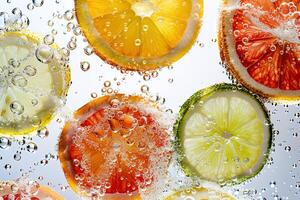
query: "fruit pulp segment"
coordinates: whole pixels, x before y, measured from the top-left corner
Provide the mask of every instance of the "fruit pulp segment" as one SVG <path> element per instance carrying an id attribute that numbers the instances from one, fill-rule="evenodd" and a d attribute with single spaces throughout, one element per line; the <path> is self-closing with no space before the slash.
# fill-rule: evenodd
<path id="1" fill-rule="evenodd" d="M 103 1 L 96 1 L 88 0 L 87 4 L 95 26 L 100 35 L 115 51 L 127 56 L 134 57 L 154 58 L 165 55 L 173 48 L 175 48 L 181 40 L 184 34 L 192 9 L 192 0 L 168 0 L 162 1 L 158 0 L 136 1 L 117 0 Z"/>
<path id="2" fill-rule="evenodd" d="M 300 16 L 298 12 L 300 9 L 300 4 L 298 0 L 277 1 L 273 2 L 269 0 L 255 1 L 257 0 L 242 0 L 241 3 L 251 5 L 249 9 L 237 9 L 233 18 L 233 33 L 235 40 L 235 47 L 240 60 L 244 67 L 246 67 L 249 74 L 254 80 L 270 88 L 277 88 L 285 90 L 300 90 L 300 83 L 299 85 L 300 78 L 300 24 L 298 23 Z"/>
<path id="3" fill-rule="evenodd" d="M 256 108 L 247 101 L 246 95 L 232 93 L 229 95 L 225 93 L 222 95 L 217 95 L 195 106 L 195 108 L 189 111 L 185 118 L 185 124 L 182 131 L 184 132 L 184 140 L 183 145 L 187 160 L 198 172 L 202 176 L 210 180 L 217 181 L 221 179 L 227 180 L 243 174 L 249 175 L 259 162 L 265 150 L 264 149 L 264 121 L 258 116 Z"/>

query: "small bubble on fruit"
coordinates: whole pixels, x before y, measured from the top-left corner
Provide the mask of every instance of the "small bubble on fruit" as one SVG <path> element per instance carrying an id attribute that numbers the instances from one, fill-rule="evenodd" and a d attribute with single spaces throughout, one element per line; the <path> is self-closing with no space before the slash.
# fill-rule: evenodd
<path id="1" fill-rule="evenodd" d="M 24 106 L 18 101 L 13 101 L 10 105 L 10 109 L 13 114 L 20 115 L 24 112 Z"/>

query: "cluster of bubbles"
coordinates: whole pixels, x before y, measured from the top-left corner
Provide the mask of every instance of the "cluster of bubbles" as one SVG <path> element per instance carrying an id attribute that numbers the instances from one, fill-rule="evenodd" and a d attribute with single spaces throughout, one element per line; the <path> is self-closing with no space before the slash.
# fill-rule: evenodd
<path id="1" fill-rule="evenodd" d="M 291 43 L 299 44 L 300 38 L 300 15 L 299 11 L 295 2 L 283 2 L 279 5 L 271 12 L 266 12 L 257 7 L 250 4 L 242 4 L 242 8 L 247 8 L 243 10 L 243 15 L 250 19 L 250 22 L 256 26 L 261 30 L 265 30 L 266 33 L 269 33 L 281 39 L 269 47 L 271 51 L 276 51 L 277 47 L 283 45 L 284 41 L 287 41 Z M 236 38 L 240 36 L 242 32 L 247 30 L 252 25 L 247 23 L 243 23 L 243 30 L 235 30 L 233 33 Z M 246 35 L 242 40 L 243 44 L 248 44 L 249 39 Z M 290 49 L 295 48 L 294 46 L 289 46 Z M 282 49 L 281 56 L 285 53 Z M 299 51 L 299 47 L 295 49 Z M 289 53 L 289 49 L 285 50 Z"/>
<path id="2" fill-rule="evenodd" d="M 154 185 L 152 183 L 165 176 L 167 172 L 171 154 L 169 136 L 166 130 L 166 124 L 157 123 L 163 121 L 156 119 L 163 117 L 163 113 L 149 105 L 149 102 L 131 102 L 130 97 L 116 97 L 111 96 L 109 102 L 97 108 L 98 111 L 84 121 L 73 121 L 76 131 L 67 133 L 72 139 L 72 144 L 82 156 L 76 157 L 72 160 L 73 166 L 78 168 L 82 173 L 75 174 L 75 179 L 80 187 L 85 191 L 91 183 L 97 187 L 88 190 L 91 196 L 104 196 L 107 191 L 114 190 L 116 186 L 112 185 L 110 176 L 117 176 L 121 182 L 127 183 L 126 192 L 131 195 L 138 190 L 146 193 L 150 191 L 159 191 L 150 189 L 149 188 Z M 94 160 L 89 152 L 95 152 L 100 157 L 105 158 L 105 162 L 100 164 Z M 98 168 L 99 173 L 95 175 L 95 167 Z M 89 123 L 96 122 L 85 126 L 81 125 L 84 123 Z M 93 177 L 88 175 L 93 173 Z M 124 169 L 120 166 L 126 166 Z"/>
<path id="3" fill-rule="evenodd" d="M 21 10 L 18 8 L 14 8 L 11 13 L 1 12 L 0 13 L 0 31 L 18 31 L 24 29 L 28 27 L 30 22 L 27 16 L 23 14 Z"/>
<path id="4" fill-rule="evenodd" d="M 15 181 L 11 182 L 0 182 L 0 198 L 9 199 L 14 199 L 18 198 L 23 199 L 30 199 L 34 196 L 36 196 L 39 192 L 40 186 L 38 182 L 29 180 L 24 178 L 23 179 L 19 179 Z"/>
<path id="5" fill-rule="evenodd" d="M 32 138 L 26 137 L 15 139 L 2 136 L 0 138 L 0 150 L 6 150 L 10 148 L 14 145 L 17 144 L 19 148 L 13 155 L 13 159 L 16 161 L 20 161 L 22 158 L 22 153 L 24 152 L 35 153 L 38 149 L 37 143 L 33 142 Z M 48 137 L 49 133 L 48 129 L 45 128 L 45 129 L 38 130 L 37 133 L 38 137 L 43 138 L 41 139 Z M 7 162 L 4 166 L 4 168 L 8 171 L 10 171 L 12 167 L 12 165 L 8 163 Z M 50 156 L 46 154 L 45 159 L 45 160 L 49 160 Z M 43 161 L 42 160 L 40 164 L 43 165 Z M 1 158 L 0 161 L 2 158 L 1 156 Z"/>

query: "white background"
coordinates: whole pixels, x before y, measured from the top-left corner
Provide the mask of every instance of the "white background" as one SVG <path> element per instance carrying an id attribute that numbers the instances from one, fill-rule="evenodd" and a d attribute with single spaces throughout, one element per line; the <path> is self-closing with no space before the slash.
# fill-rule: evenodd
<path id="1" fill-rule="evenodd" d="M 118 88 L 119 92 L 130 94 L 134 93 L 141 94 L 141 85 L 148 85 L 150 89 L 150 94 L 166 98 L 164 107 L 173 109 L 175 115 L 186 99 L 198 90 L 213 84 L 223 82 L 230 82 L 223 67 L 219 64 L 220 60 L 217 42 L 218 16 L 220 9 L 220 2 L 216 0 L 205 0 L 205 9 L 202 29 L 197 42 L 188 54 L 179 61 L 173 65 L 173 69 L 161 69 L 157 78 L 153 78 L 149 81 L 144 81 L 142 76 L 134 73 L 125 75 L 107 65 L 95 55 L 89 56 L 84 54 L 83 48 L 88 45 L 81 36 L 77 38 L 77 48 L 71 52 L 70 62 L 72 77 L 72 83 L 64 112 L 68 114 L 91 100 L 91 93 L 96 92 L 100 97 L 104 81 L 111 81 L 113 90 Z M 294 138 L 296 131 L 300 135 L 299 123 L 300 119 L 294 116 L 300 110 L 297 105 L 286 106 L 282 105 L 274 106 L 268 103 L 266 105 L 271 112 L 271 119 L 274 124 L 274 130 L 280 131 L 275 136 L 271 154 L 272 160 L 264 168 L 258 176 L 244 184 L 226 188 L 225 189 L 241 198 L 250 199 L 266 198 L 267 200 L 280 199 L 300 200 L 300 136 Z M 38 151 L 31 153 L 21 149 L 27 146 L 14 141 L 11 147 L 4 150 L 0 149 L 0 179 L 11 180 L 19 177 L 23 173 L 28 173 L 30 178 L 36 180 L 42 175 L 40 182 L 45 185 L 49 185 L 69 200 L 80 199 L 69 189 L 64 189 L 67 184 L 59 162 L 56 158 L 48 160 L 48 164 L 43 165 L 39 162 L 44 159 L 47 154 L 57 155 L 57 142 L 63 122 L 55 119 L 48 127 L 50 134 L 47 138 L 31 137 L 38 146 Z M 44 5 L 29 11 L 26 6 L 31 0 L 11 0 L 11 4 L 5 0 L 0 0 L 0 11 L 10 12 L 13 8 L 17 7 L 21 9 L 25 15 L 29 17 L 30 21 L 29 29 L 42 35 L 50 34 L 52 29 L 59 31 L 54 41 L 61 47 L 66 47 L 70 37 L 75 35 L 71 32 L 67 32 L 66 26 L 67 20 L 55 18 L 53 28 L 47 25 L 48 20 L 52 19 L 53 12 L 58 12 L 62 14 L 67 10 L 73 8 L 73 0 L 60 0 L 60 4 L 53 0 L 45 0 Z M 90 61 L 91 67 L 89 71 L 83 72 L 80 68 L 80 61 Z M 15 161 L 12 157 L 17 151 L 21 151 L 21 161 Z M 9 170 L 3 169 L 7 163 L 13 167 Z M 285 146 L 291 146 L 291 151 L 285 151 Z M 117 86 L 116 81 L 121 81 L 121 85 Z M 30 138 L 26 138 L 26 143 L 30 142 Z M 174 79 L 171 84 L 169 79 Z M 76 18 L 72 21 L 76 24 Z M 276 181 L 276 185 L 270 184 Z M 293 167 L 294 163 L 298 167 Z"/>

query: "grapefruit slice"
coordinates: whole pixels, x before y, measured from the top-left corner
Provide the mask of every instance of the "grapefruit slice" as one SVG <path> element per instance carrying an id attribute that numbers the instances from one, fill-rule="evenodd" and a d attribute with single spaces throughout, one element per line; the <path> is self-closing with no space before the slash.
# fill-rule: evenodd
<path id="1" fill-rule="evenodd" d="M 164 199 L 167 200 L 235 200 L 235 198 L 228 194 L 224 192 L 208 188 L 200 187 L 193 187 L 195 188 L 191 188 L 184 190 L 182 190 L 175 192 L 171 195 Z"/>
<path id="2" fill-rule="evenodd" d="M 137 96 L 128 96 L 118 94 L 111 96 L 104 96 L 90 102 L 75 112 L 74 119 L 68 122 L 65 126 L 60 137 L 59 144 L 59 157 L 68 182 L 73 190 L 85 196 L 103 196 L 105 193 L 105 199 L 139 199 L 139 189 L 148 189 L 156 180 L 160 170 L 163 175 L 166 171 L 168 166 L 170 154 L 169 147 L 169 137 L 163 124 L 159 121 L 162 116 L 160 111 L 149 102 Z"/>
<path id="3" fill-rule="evenodd" d="M 300 17 L 299 13 L 300 9 L 300 0 L 278 0 L 274 1 L 268 0 L 227 0 L 222 15 L 220 33 L 220 46 L 222 59 L 234 76 L 239 81 L 250 90 L 268 98 L 283 100 L 296 100 L 300 99 Z"/>
<path id="4" fill-rule="evenodd" d="M 85 35 L 97 54 L 106 61 L 123 69 L 139 71 L 152 70 L 169 65 L 181 58 L 191 48 L 197 37 L 201 24 L 201 20 L 203 13 L 203 0 L 138 0 L 134 1 L 130 0 L 102 0 L 98 1 L 90 0 L 76 0 L 75 3 L 77 19 Z"/>
<path id="5" fill-rule="evenodd" d="M 38 183 L 30 181 L 29 182 L 24 184 L 24 183 L 17 181 L 16 182 L 8 181 L 6 182 L 0 182 L 0 188 L 1 186 L 0 194 L 0 198 L 4 200 L 19 200 L 23 199 L 38 200 L 65 200 L 62 196 L 55 192 L 51 189 L 47 187 L 39 185 Z"/>
<path id="6" fill-rule="evenodd" d="M 38 129 L 46 126 L 50 121 L 66 97 L 70 81 L 70 70 L 67 64 L 61 61 L 59 55 L 57 45 L 48 46 L 43 44 L 41 39 L 33 34 L 28 32 L 23 31 L 21 32 L 6 32 L 0 36 L 0 135 L 21 135 L 28 134 Z"/>
<path id="7" fill-rule="evenodd" d="M 270 149 L 272 139 L 270 121 L 266 110 L 263 104 L 243 88 L 228 84 L 219 84 L 199 91 L 192 96 L 181 108 L 179 117 L 174 129 L 178 143 L 177 151 L 180 153 L 180 163 L 185 173 L 189 176 L 215 182 L 222 185 L 231 184 L 236 184 L 246 180 L 258 174 L 266 162 Z"/>

